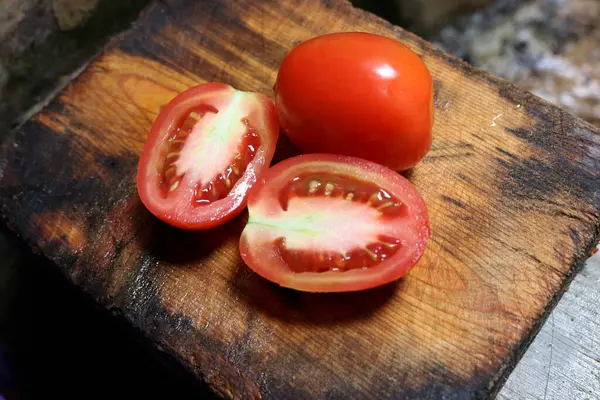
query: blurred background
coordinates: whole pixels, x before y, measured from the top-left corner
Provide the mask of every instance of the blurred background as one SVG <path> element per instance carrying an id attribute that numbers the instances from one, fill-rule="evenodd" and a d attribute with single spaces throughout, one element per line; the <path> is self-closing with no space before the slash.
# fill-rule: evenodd
<path id="1" fill-rule="evenodd" d="M 93 302 L 68 284 L 49 263 L 34 255 L 4 227 L 0 225 L 0 394 L 8 399 L 125 397 L 129 394 L 136 397 L 165 397 L 181 399 L 211 396 L 167 360 L 157 357 L 121 319 L 96 308 Z M 503 77 L 600 127 L 600 0 L 353 0 L 354 5 L 375 13 L 426 38 L 445 50 L 476 66 Z M 109 37 L 127 28 L 149 0 L 0 0 L 0 140 L 12 129 L 25 120 L 75 72 L 96 54 Z"/>

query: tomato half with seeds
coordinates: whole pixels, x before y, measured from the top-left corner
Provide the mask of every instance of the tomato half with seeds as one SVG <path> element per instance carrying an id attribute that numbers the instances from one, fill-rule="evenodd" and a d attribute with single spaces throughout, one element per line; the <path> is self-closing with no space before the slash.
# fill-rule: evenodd
<path id="1" fill-rule="evenodd" d="M 282 286 L 302 291 L 317 292 L 334 292 L 353 291 L 371 288 L 396 280 L 404 275 L 417 263 L 424 251 L 429 235 L 428 215 L 425 203 L 413 185 L 405 178 L 384 166 L 362 159 L 342 155 L 308 154 L 288 159 L 272 167 L 250 192 L 248 200 L 249 220 L 241 236 L 240 251 L 244 262 L 259 275 Z"/>
<path id="2" fill-rule="evenodd" d="M 268 168 L 272 159 L 279 133 L 276 111 L 271 100 L 262 94 L 241 91 L 222 83 L 207 83 L 187 90 L 176 96 L 160 113 L 153 125 L 139 161 L 137 180 L 138 192 L 143 203 L 155 216 L 176 227 L 193 230 L 206 229 L 222 224 L 235 216 L 245 207 L 248 190 Z"/>

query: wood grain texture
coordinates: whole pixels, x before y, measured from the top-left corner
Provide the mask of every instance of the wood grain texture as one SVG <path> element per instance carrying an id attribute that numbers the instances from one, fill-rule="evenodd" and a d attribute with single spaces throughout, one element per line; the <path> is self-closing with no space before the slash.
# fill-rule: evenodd
<path id="1" fill-rule="evenodd" d="M 600 217 L 600 135 L 592 126 L 499 79 L 470 68 L 415 37 L 339 0 L 234 1 L 214 0 L 199 2 L 164 0 L 153 5 L 130 32 L 117 39 L 59 97 L 2 145 L 0 156 L 0 196 L 3 216 L 17 232 L 61 267 L 65 274 L 107 308 L 118 310 L 160 348 L 174 357 L 222 396 L 234 398 L 486 398 L 495 394 L 550 310 L 586 258 L 598 234 Z M 370 31 L 399 39 L 420 53 L 435 77 L 436 115 L 433 147 L 425 160 L 408 174 L 425 199 L 430 213 L 432 238 L 420 263 L 407 277 L 394 284 L 361 293 L 329 295 L 305 294 L 281 289 L 258 277 L 243 265 L 236 247 L 246 214 L 219 228 L 204 232 L 181 232 L 157 221 L 141 206 L 134 183 L 137 161 L 149 128 L 161 106 L 182 89 L 207 81 L 224 81 L 240 89 L 270 93 L 279 63 L 294 44 L 321 33 L 351 30 Z M 292 147 L 282 138 L 276 160 L 293 154 Z"/>

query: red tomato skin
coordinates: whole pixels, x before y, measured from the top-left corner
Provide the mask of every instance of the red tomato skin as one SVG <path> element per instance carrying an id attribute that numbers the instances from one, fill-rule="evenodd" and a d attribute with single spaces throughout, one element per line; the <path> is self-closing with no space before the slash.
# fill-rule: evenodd
<path id="1" fill-rule="evenodd" d="M 279 133 L 279 127 L 276 110 L 272 101 L 261 93 L 249 93 L 255 97 L 257 106 L 250 122 L 255 123 L 262 140 L 262 144 L 254 159 L 247 168 L 248 172 L 238 181 L 237 185 L 245 185 L 245 189 L 241 194 L 228 196 L 209 205 L 193 208 L 190 201 L 183 199 L 175 204 L 167 204 L 161 201 L 158 192 L 156 180 L 156 160 L 153 155 L 179 119 L 190 109 L 202 104 L 211 106 L 219 102 L 213 97 L 222 96 L 224 92 L 236 91 L 229 85 L 218 82 L 209 82 L 188 89 L 180 93 L 163 108 L 153 124 L 146 141 L 139 160 L 136 182 L 141 201 L 150 212 L 161 220 L 175 227 L 187 230 L 200 230 L 209 229 L 221 225 L 237 216 L 246 206 L 247 192 L 256 182 L 258 178 L 268 169 L 274 153 Z M 188 207 L 181 206 L 186 203 Z"/>
<path id="2" fill-rule="evenodd" d="M 306 292 L 346 292 L 370 289 L 395 281 L 407 274 L 419 261 L 425 250 L 430 234 L 427 206 L 415 188 L 407 179 L 386 167 L 367 160 L 341 155 L 315 153 L 301 155 L 287 159 L 271 167 L 263 176 L 259 183 L 249 191 L 248 206 L 251 216 L 255 208 L 262 208 L 263 212 L 270 213 L 273 207 L 278 207 L 277 192 L 278 188 L 271 184 L 284 174 L 295 175 L 291 171 L 300 166 L 314 162 L 333 162 L 360 168 L 364 175 L 374 177 L 385 183 L 385 187 L 390 193 L 397 195 L 413 208 L 410 220 L 414 228 L 414 236 L 409 239 L 413 241 L 412 250 L 400 264 L 394 256 L 377 266 L 366 270 L 358 269 L 345 272 L 295 273 L 288 269 L 282 262 L 281 256 L 269 246 L 258 246 L 246 229 L 242 233 L 239 245 L 241 257 L 247 266 L 260 276 L 283 287 Z"/>
<path id="3" fill-rule="evenodd" d="M 424 158 L 431 145 L 433 120 L 433 82 L 428 68 L 418 55 L 406 46 L 392 39 L 367 33 L 352 32 L 328 34 L 307 40 L 291 50 L 280 66 L 275 86 L 275 101 L 282 129 L 298 149 L 305 153 L 331 153 L 349 155 L 373 161 L 395 170 L 405 170 L 415 165 Z"/>

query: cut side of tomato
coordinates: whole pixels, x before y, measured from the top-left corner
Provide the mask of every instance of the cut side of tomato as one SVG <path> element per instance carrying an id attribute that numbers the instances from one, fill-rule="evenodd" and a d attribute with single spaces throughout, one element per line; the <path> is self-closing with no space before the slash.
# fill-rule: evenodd
<path id="1" fill-rule="evenodd" d="M 155 216 L 174 226 L 185 229 L 206 229 L 222 224 L 237 215 L 246 205 L 247 192 L 268 168 L 272 159 L 278 137 L 279 129 L 275 108 L 271 100 L 262 94 L 239 91 L 228 85 L 220 83 L 208 83 L 187 90 L 174 98 L 161 112 L 153 125 L 140 158 L 137 177 L 138 192 L 143 203 Z"/>
<path id="2" fill-rule="evenodd" d="M 249 219 L 240 239 L 240 252 L 245 263 L 259 275 L 284 287 L 311 292 L 338 292 L 368 289 L 396 280 L 404 275 L 417 263 L 424 251 L 429 235 L 428 216 L 424 201 L 410 182 L 405 178 L 388 168 L 366 160 L 346 156 L 326 154 L 307 154 L 286 160 L 272 167 L 249 193 L 248 201 Z"/>

